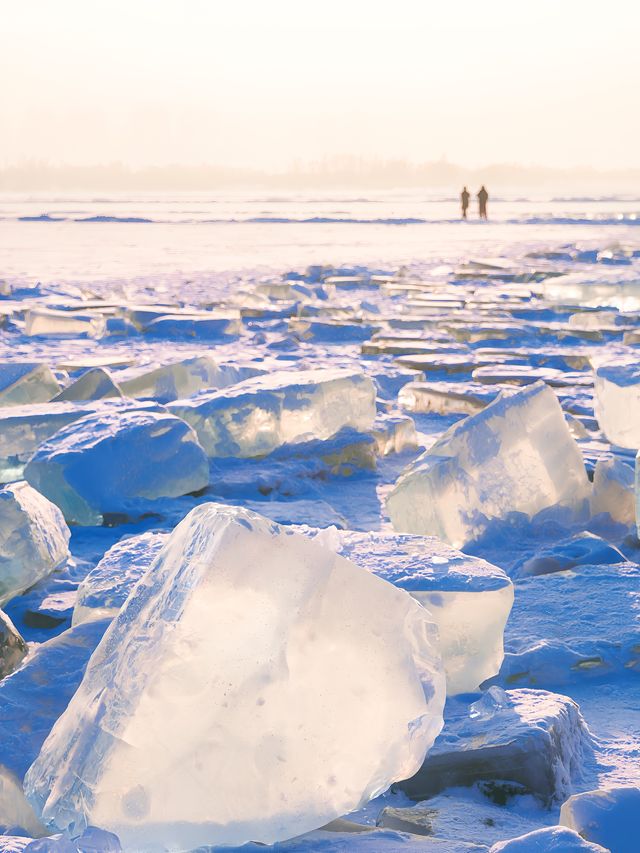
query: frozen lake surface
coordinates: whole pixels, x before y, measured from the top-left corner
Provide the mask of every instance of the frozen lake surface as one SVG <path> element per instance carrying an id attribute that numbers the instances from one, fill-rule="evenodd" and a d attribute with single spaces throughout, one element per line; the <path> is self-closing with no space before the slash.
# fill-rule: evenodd
<path id="1" fill-rule="evenodd" d="M 87 823 L 120 834 L 125 850 L 184 850 L 266 840 L 282 851 L 490 850 L 497 843 L 563 822 L 606 850 L 635 850 L 600 817 L 601 797 L 565 802 L 580 792 L 640 785 L 640 551 L 636 527 L 635 455 L 640 445 L 640 199 L 491 198 L 488 223 L 457 221 L 457 199 L 418 193 L 350 192 L 0 196 L 0 601 L 0 735 L 0 851 L 29 849 L 21 839 L 62 831 L 86 841 L 47 841 L 38 850 L 120 849 L 104 831 L 88 842 Z M 205 704 L 226 708 L 223 688 L 201 679 L 209 667 L 237 691 L 235 711 L 200 713 Z M 422 613 L 432 614 L 421 652 L 413 615 L 392 631 L 391 615 Z M 636 802 L 627 792 L 613 803 L 623 827 Z M 198 550 L 206 564 L 229 566 L 229 576 L 197 573 Z M 208 503 L 229 505 L 223 535 Z M 306 738 L 297 741 L 287 710 L 293 707 Z M 262 559 L 273 584 L 251 573 Z M 249 667 L 241 649 L 265 655 Z M 287 565 L 302 588 L 287 582 Z M 323 637 L 322 654 L 309 637 Z"/>

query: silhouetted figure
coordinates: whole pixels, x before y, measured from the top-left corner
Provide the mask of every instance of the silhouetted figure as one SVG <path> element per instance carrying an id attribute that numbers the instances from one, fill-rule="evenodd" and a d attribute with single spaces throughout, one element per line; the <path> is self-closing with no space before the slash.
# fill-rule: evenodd
<path id="1" fill-rule="evenodd" d="M 481 219 L 487 219 L 487 202 L 489 197 L 486 189 L 484 185 L 482 185 L 477 195 L 478 200 L 479 204 L 479 215 Z"/>
<path id="2" fill-rule="evenodd" d="M 461 201 L 462 217 L 463 219 L 467 219 L 467 211 L 469 206 L 470 198 L 470 194 L 468 191 L 466 186 L 464 186 L 460 197 Z"/>

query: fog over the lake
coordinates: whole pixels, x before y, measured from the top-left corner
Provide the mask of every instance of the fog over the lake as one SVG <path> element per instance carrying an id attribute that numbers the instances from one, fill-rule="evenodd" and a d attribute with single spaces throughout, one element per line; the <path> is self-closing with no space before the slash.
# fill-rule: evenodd
<path id="1" fill-rule="evenodd" d="M 613 0 L 605 8 L 594 0 L 524 3 L 501 0 L 447 4 L 402 0 L 396 3 L 328 0 L 319 6 L 285 0 L 228 4 L 198 0 L 136 0 L 3 3 L 3 47 L 0 57 L 1 78 L 11 83 L 0 88 L 4 167 L 38 161 L 79 166 L 119 162 L 136 169 L 173 164 L 282 172 L 347 156 L 372 161 L 437 162 L 443 159 L 472 169 L 496 162 L 561 168 L 630 169 L 638 166 L 637 139 L 640 133 L 640 114 L 635 107 L 639 75 L 636 45 L 640 16 L 638 4 Z"/>

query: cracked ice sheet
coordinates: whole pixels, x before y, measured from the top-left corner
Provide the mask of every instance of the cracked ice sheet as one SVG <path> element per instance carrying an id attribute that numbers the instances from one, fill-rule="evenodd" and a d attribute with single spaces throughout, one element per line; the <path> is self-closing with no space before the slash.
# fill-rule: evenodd
<path id="1" fill-rule="evenodd" d="M 607 278 L 611 268 L 595 264 L 597 251 L 616 238 L 637 244 L 637 230 L 608 226 L 598 227 L 598 240 L 589 238 L 592 256 L 586 261 L 585 246 L 562 246 L 569 241 L 583 241 L 590 228 L 553 224 L 553 233 L 543 225 L 527 230 L 525 226 L 502 226 L 493 222 L 488 229 L 447 227 L 452 240 L 441 240 L 445 232 L 439 228 L 433 241 L 418 227 L 412 239 L 409 229 L 399 229 L 385 241 L 382 268 L 393 269 L 399 257 L 394 246 L 409 240 L 415 251 L 401 251 L 402 259 L 421 256 L 421 262 L 412 265 L 411 273 L 425 280 L 436 282 L 445 280 L 461 256 L 503 255 L 515 260 L 535 248 L 560 256 L 551 262 L 559 268 L 589 264 L 591 278 Z M 201 272 L 206 267 L 233 268 L 235 263 L 224 261 L 208 247 L 199 268 L 192 252 L 193 244 L 177 259 L 159 261 L 155 245 L 142 262 L 146 238 L 138 230 L 136 258 L 106 251 L 96 290 L 111 297 L 118 292 L 132 303 L 145 300 L 170 301 L 179 293 L 187 303 L 221 298 L 240 286 L 239 277 Z M 634 692 L 622 679 L 599 685 L 590 682 L 578 696 L 578 686 L 572 686 L 590 724 L 606 738 L 614 781 L 634 781 L 634 732 L 640 728 L 633 714 Z M 98 341 L 26 341 L 6 332 L 0 332 L 0 341 L 5 357 L 39 360 L 106 357 L 138 363 L 198 355 L 202 349 L 185 342 L 152 342 L 142 338 Z M 301 344 L 287 353 L 269 346 L 287 335 L 283 325 L 258 321 L 247 325 L 247 333 L 236 342 L 213 347 L 217 358 L 224 361 L 259 357 L 265 365 L 286 367 L 290 365 L 352 367 L 359 359 L 358 347 Z M 376 476 L 321 483 L 318 492 L 329 504 L 349 515 L 349 527 L 376 529 L 385 523 L 379 508 L 381 494 L 398 473 L 388 476 L 382 464 Z M 34 278 L 53 278 L 59 281 L 75 277 L 91 290 L 95 266 L 94 252 L 87 252 L 83 269 L 83 246 L 61 243 L 46 259 L 33 239 L 33 226 L 47 239 L 44 225 L 25 225 L 24 263 L 19 266 Z M 276 260 L 270 245 L 267 255 L 273 273 L 280 273 L 286 265 L 297 264 L 302 267 L 314 260 L 354 259 L 355 254 L 369 262 L 379 255 L 381 246 L 354 245 L 343 225 L 335 228 L 332 237 L 308 250 L 314 240 L 308 225 L 296 230 L 284 225 L 292 244 L 299 238 L 295 260 L 280 240 L 281 256 Z M 72 552 L 95 564 L 107 547 L 125 531 L 122 527 L 93 529 L 72 538 Z M 502 565 L 519 560 L 520 530 L 508 541 L 484 542 L 482 556 Z M 148 520 L 149 527 L 173 526 L 198 500 L 190 499 L 163 502 L 163 518 Z M 541 523 L 538 529 L 527 534 L 526 550 L 535 549 L 537 540 L 548 545 L 570 533 Z M 10 253 L 14 258 L 21 246 L 20 239 L 7 241 L 3 254 L 9 262 L 4 269 L 11 273 Z M 99 248 L 108 242 L 109 226 L 95 225 L 92 233 Z M 498 287 L 487 282 L 482 285 L 482 297 L 498 296 Z M 570 347 L 548 336 L 543 339 L 559 352 Z M 246 271 L 246 280 L 257 279 L 269 269 Z M 382 306 L 383 300 L 373 292 L 366 297 Z M 40 636 L 56 634 L 59 628 L 39 632 Z M 585 343 L 584 349 L 602 349 L 601 345 Z M 442 260 L 448 261 L 448 269 L 436 270 Z M 246 256 L 238 256 L 237 267 L 246 264 Z M 52 596 L 42 589 L 42 605 Z M 176 264 L 183 263 L 184 273 L 175 272 Z M 292 509 L 292 520 L 302 520 Z M 607 725 L 607 712 L 615 722 Z M 263 344 L 255 338 L 264 333 Z M 627 547 L 622 550 L 635 561 Z M 590 413 L 589 401 L 582 407 Z M 35 639 L 32 628 L 27 639 Z M 55 287 L 60 295 L 65 287 Z"/>

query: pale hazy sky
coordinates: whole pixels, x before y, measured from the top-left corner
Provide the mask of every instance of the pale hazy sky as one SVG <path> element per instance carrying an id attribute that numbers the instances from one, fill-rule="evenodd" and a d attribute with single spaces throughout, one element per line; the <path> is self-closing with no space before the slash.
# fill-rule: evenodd
<path id="1" fill-rule="evenodd" d="M 635 0 L 275 0 L 0 0 L 0 165 L 35 158 L 73 164 L 92 164 L 119 160 L 133 166 L 202 163 L 281 169 L 295 162 L 342 155 L 422 161 L 446 158 L 469 167 L 504 161 L 560 166 L 587 165 L 604 168 L 640 167 L 640 3 Z"/>

